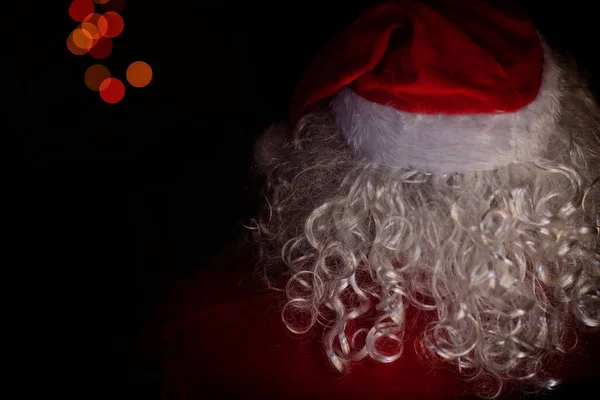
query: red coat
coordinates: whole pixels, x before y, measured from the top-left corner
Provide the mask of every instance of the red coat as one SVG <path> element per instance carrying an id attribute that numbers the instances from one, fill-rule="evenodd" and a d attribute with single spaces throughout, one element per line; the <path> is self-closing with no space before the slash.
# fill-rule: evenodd
<path id="1" fill-rule="evenodd" d="M 433 368 L 415 355 L 414 347 L 406 342 L 402 357 L 394 363 L 386 365 L 367 360 L 354 365 L 349 375 L 341 377 L 330 367 L 322 348 L 317 334 L 299 339 L 288 332 L 282 325 L 277 308 L 280 298 L 255 283 L 249 270 L 244 271 L 217 268 L 199 272 L 197 276 L 174 285 L 169 301 L 162 305 L 145 333 L 155 340 L 145 341 L 145 352 L 156 355 L 154 361 L 160 362 L 163 384 L 169 400 L 204 399 L 208 393 L 220 394 L 220 398 L 328 399 L 449 399 L 475 397 L 464 394 L 469 386 L 461 382 L 453 369 Z M 599 375 L 591 366 L 594 359 L 598 359 L 598 346 L 592 346 L 593 353 L 578 357 L 579 373 L 570 375 L 580 380 Z M 503 398 L 517 398 L 514 394 L 507 393 Z"/>

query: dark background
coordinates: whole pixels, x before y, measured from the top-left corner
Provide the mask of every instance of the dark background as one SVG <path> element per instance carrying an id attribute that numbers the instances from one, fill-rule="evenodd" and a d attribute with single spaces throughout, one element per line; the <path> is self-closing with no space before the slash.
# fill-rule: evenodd
<path id="1" fill-rule="evenodd" d="M 154 80 L 144 89 L 127 88 L 126 98 L 117 105 L 107 105 L 83 84 L 84 69 L 96 62 L 90 57 L 69 54 L 64 41 L 76 24 L 67 14 L 68 2 L 27 2 L 14 12 L 5 12 L 6 25 L 15 28 L 7 37 L 3 67 L 3 114 L 9 137 L 15 136 L 24 141 L 24 165 L 14 172 L 21 184 L 17 216 L 24 233 L 24 248 L 18 262 L 26 283 L 21 296 L 31 353 L 23 356 L 25 372 L 40 377 L 47 390 L 62 388 L 81 397 L 159 398 L 157 377 L 131 365 L 129 350 L 148 316 L 165 295 L 172 281 L 190 276 L 199 269 L 216 267 L 214 259 L 228 258 L 228 245 L 244 237 L 240 222 L 256 212 L 257 196 L 251 169 L 253 140 L 270 122 L 285 118 L 294 84 L 316 51 L 335 33 L 358 16 L 369 2 L 284 2 L 237 5 L 227 0 L 206 5 L 199 1 L 128 1 L 122 14 L 126 26 L 121 36 L 115 39 L 112 55 L 102 62 L 121 80 L 130 61 L 146 60 L 154 69 Z M 600 75 L 597 53 L 597 20 L 592 2 L 574 1 L 560 3 L 521 1 L 550 43 L 572 53 L 595 86 Z"/>

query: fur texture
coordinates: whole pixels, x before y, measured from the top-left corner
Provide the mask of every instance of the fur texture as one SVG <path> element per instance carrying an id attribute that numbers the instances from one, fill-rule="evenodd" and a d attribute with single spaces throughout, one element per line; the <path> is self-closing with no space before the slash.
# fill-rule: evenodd
<path id="1" fill-rule="evenodd" d="M 600 122 L 596 105 L 573 71 L 564 67 L 559 124 L 544 123 L 546 108 L 540 109 L 538 134 L 545 139 L 544 145 L 536 148 L 537 159 L 509 163 L 493 169 L 455 173 L 428 173 L 411 166 L 395 168 L 379 164 L 349 145 L 338 127 L 335 116 L 327 111 L 307 115 L 296 125 L 280 149 L 264 158 L 266 209 L 258 224 L 267 282 L 273 282 L 282 277 L 288 300 L 282 310 L 282 319 L 291 332 L 304 333 L 321 323 L 325 328 L 324 351 L 335 368 L 346 373 L 353 361 L 368 357 L 384 363 L 400 361 L 407 327 L 406 312 L 411 307 L 426 313 L 430 323 L 417 334 L 425 354 L 455 364 L 463 376 L 495 384 L 494 389 L 478 393 L 490 397 L 499 394 L 505 382 L 530 382 L 546 388 L 557 384 L 544 370 L 546 360 L 569 349 L 568 334 L 577 323 L 594 327 L 600 326 L 600 157 Z M 431 163 L 442 157 L 448 167 L 464 156 L 446 145 L 438 148 L 434 139 L 420 149 L 422 162 Z M 284 125 L 270 129 L 270 134 L 286 130 Z M 363 129 L 368 128 L 355 117 L 353 121 Z M 526 145 L 515 142 L 518 152 Z"/>
<path id="2" fill-rule="evenodd" d="M 440 172 L 444 173 L 488 170 L 520 161 L 531 161 L 539 158 L 548 142 L 549 135 L 557 128 L 562 91 L 561 72 L 548 49 L 545 56 L 545 67 L 539 94 L 534 101 L 517 112 L 507 113 L 467 115 L 436 115 L 402 112 L 392 107 L 370 102 L 348 88 L 343 89 L 334 99 L 332 106 L 338 125 L 352 147 L 366 157 L 371 162 L 396 168 L 409 168 L 427 172 Z"/>

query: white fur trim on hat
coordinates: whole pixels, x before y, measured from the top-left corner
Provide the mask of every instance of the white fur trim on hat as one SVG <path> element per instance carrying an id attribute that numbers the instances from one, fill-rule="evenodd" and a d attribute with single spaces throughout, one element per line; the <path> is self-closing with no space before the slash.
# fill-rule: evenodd
<path id="1" fill-rule="evenodd" d="M 548 139 L 557 128 L 560 111 L 561 85 L 561 72 L 549 50 L 544 48 L 545 62 L 541 85 L 536 99 L 516 112 L 489 114 L 456 115 L 442 114 L 420 114 L 400 111 L 392 107 L 370 102 L 346 87 L 332 100 L 332 108 L 342 133 L 353 147 L 369 161 L 391 167 L 416 169 L 427 172 L 451 173 L 494 169 L 518 161 L 532 161 L 538 159 L 548 144 Z"/>

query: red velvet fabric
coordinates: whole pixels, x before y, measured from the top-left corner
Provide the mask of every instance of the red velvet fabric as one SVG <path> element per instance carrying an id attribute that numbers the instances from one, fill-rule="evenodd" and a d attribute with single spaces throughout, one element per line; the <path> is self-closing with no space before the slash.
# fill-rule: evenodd
<path id="1" fill-rule="evenodd" d="M 147 355 L 154 354 L 154 362 L 162 366 L 161 378 L 167 398 L 171 400 L 192 400 L 216 397 L 227 398 L 294 399 L 442 399 L 475 398 L 465 394 L 467 385 L 461 383 L 455 371 L 448 369 L 436 369 L 417 357 L 413 348 L 415 333 L 409 331 L 403 356 L 394 363 L 385 365 L 367 361 L 354 365 L 349 375 L 341 377 L 330 366 L 322 349 L 318 332 L 299 339 L 285 330 L 280 320 L 278 309 L 282 299 L 268 290 L 260 287 L 249 271 L 238 267 L 232 270 L 221 268 L 204 271 L 175 285 L 169 300 L 164 303 L 146 328 L 143 352 Z M 577 359 L 579 369 L 569 371 L 574 376 L 581 378 L 595 373 L 589 356 Z M 518 398 L 515 394 L 507 393 L 502 399 Z M 410 323 L 415 329 L 420 325 Z"/>
<path id="2" fill-rule="evenodd" d="M 543 51 L 536 29 L 527 16 L 502 1 L 495 5 L 477 0 L 459 1 L 428 1 L 429 6 L 419 1 L 403 0 L 380 4 L 359 17 L 357 21 L 329 42 L 305 72 L 298 85 L 292 101 L 291 118 L 295 120 L 347 85 L 364 98 L 380 104 L 390 105 L 402 111 L 424 113 L 462 114 L 508 112 L 517 110 L 531 102 L 537 95 L 541 81 L 543 58 Z"/>
<path id="3" fill-rule="evenodd" d="M 236 272 L 213 271 L 201 273 L 196 279 L 177 285 L 169 303 L 162 307 L 159 346 L 161 350 L 162 379 L 169 399 L 188 400 L 204 398 L 211 392 L 229 398 L 318 399 L 381 399 L 398 398 L 421 399 L 457 399 L 465 390 L 459 383 L 456 373 L 446 370 L 435 370 L 418 360 L 411 345 L 407 344 L 401 361 L 387 366 L 366 361 L 354 366 L 349 375 L 342 377 L 330 366 L 322 349 L 318 331 L 302 337 L 294 336 L 285 329 L 281 322 L 278 310 L 282 299 L 271 292 L 246 288 L 252 276 Z"/>

